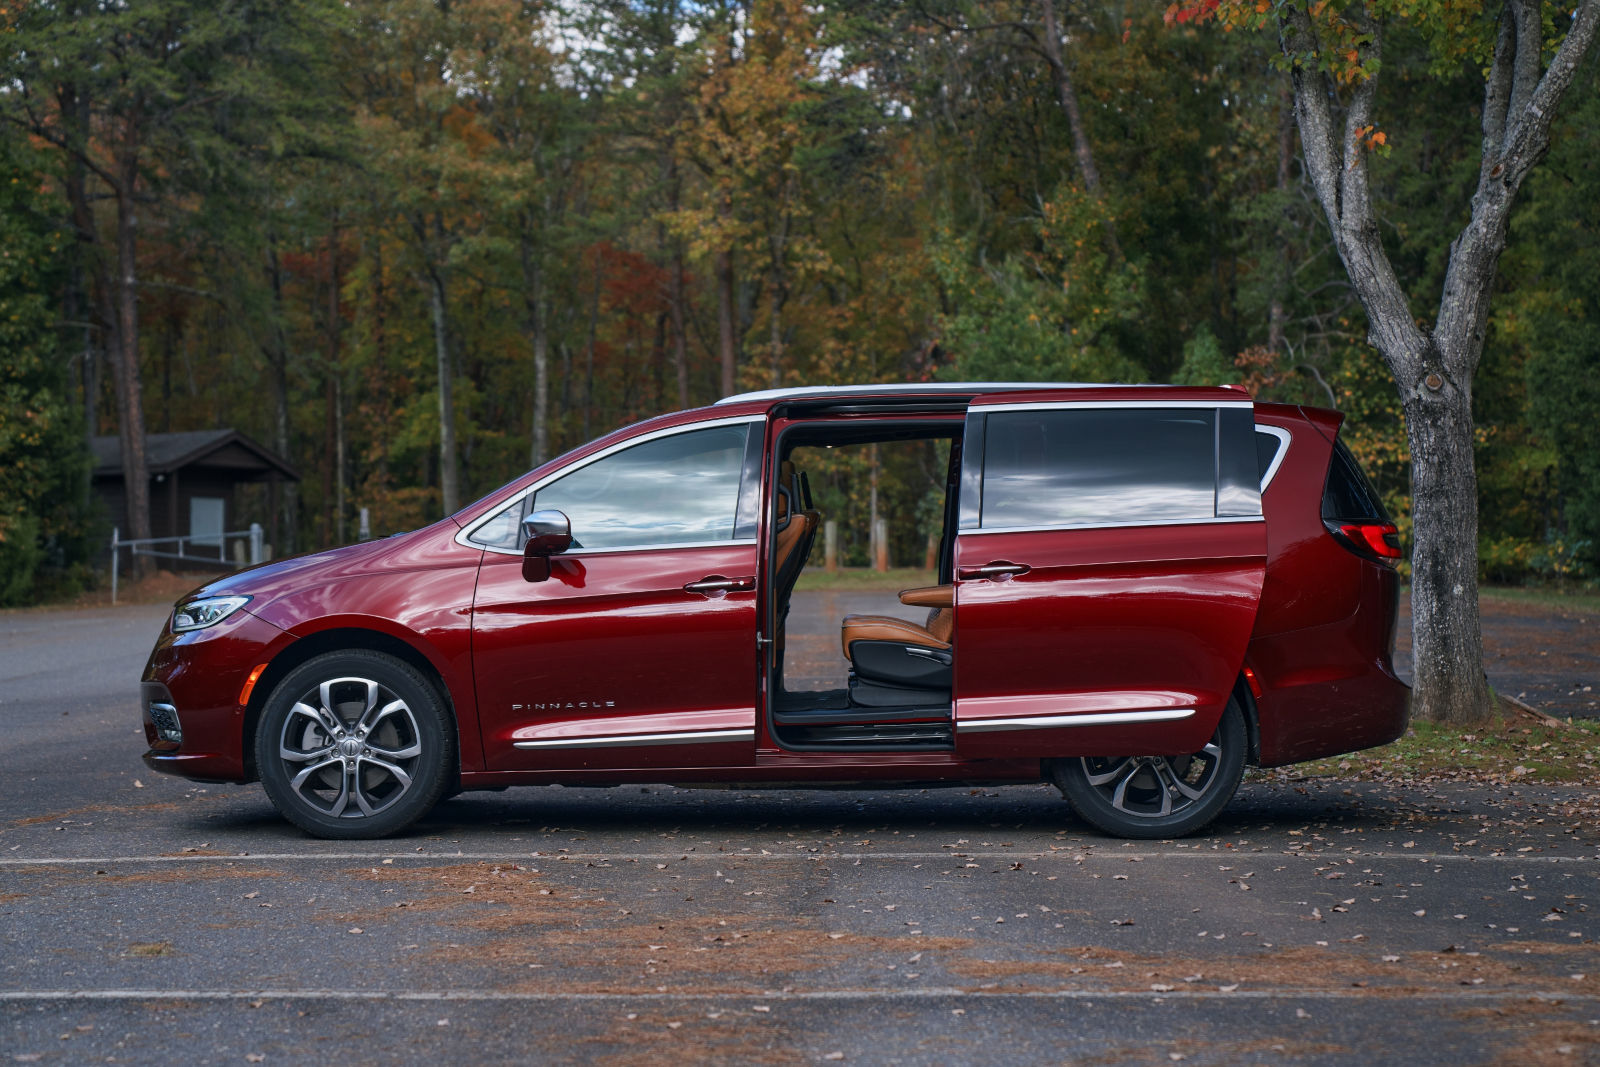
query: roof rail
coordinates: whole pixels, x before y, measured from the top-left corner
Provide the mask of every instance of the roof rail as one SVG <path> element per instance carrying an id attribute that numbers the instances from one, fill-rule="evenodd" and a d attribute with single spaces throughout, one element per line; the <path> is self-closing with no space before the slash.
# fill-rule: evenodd
<path id="1" fill-rule="evenodd" d="M 858 396 L 909 396 L 955 394 L 960 395 L 1010 391 L 1100 388 L 1110 388 L 1126 385 L 1121 383 L 1047 382 L 919 382 L 858 385 L 797 387 L 754 391 L 727 396 L 716 402 L 720 405 L 742 402 L 793 399 L 825 399 Z"/>

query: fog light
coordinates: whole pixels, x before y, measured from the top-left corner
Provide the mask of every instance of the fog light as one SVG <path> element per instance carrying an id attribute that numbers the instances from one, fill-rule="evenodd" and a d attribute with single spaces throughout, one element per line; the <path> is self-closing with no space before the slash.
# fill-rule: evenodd
<path id="1" fill-rule="evenodd" d="M 161 740 L 177 743 L 182 742 L 182 729 L 177 710 L 172 704 L 152 702 L 148 706 L 149 715 Z"/>

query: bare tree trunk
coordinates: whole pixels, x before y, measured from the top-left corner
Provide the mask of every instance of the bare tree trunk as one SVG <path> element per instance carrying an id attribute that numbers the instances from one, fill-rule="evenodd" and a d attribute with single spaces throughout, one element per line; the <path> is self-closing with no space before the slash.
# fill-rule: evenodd
<path id="1" fill-rule="evenodd" d="M 1403 404 L 1412 462 L 1413 534 L 1411 605 L 1413 620 L 1413 671 L 1417 713 L 1428 720 L 1458 723 L 1477 722 L 1493 711 L 1483 664 L 1477 580 L 1477 484 L 1474 466 L 1471 397 L 1466 389 L 1430 394 L 1426 387 Z"/>
<path id="2" fill-rule="evenodd" d="M 80 264 L 75 261 L 69 270 L 63 296 L 63 318 L 81 333 L 82 339 L 76 359 L 79 364 L 79 381 L 82 391 L 82 418 L 86 439 L 96 435 L 96 399 L 98 386 L 96 375 L 94 332 L 88 320 L 90 314 L 84 280 L 84 273 Z"/>
<path id="3" fill-rule="evenodd" d="M 1101 179 L 1082 117 L 1075 88 L 1061 49 L 1061 35 L 1054 0 L 1041 0 L 1043 19 L 1042 45 L 1055 87 L 1058 103 L 1067 118 L 1073 142 L 1074 155 L 1086 191 L 1097 200 L 1103 197 Z M 1104 224 L 1108 250 L 1114 259 L 1122 259 L 1114 222 L 1108 217 Z"/>
<path id="4" fill-rule="evenodd" d="M 879 556 L 878 540 L 879 526 L 879 479 L 880 471 L 878 445 L 874 442 L 869 448 L 869 566 L 875 566 Z"/>
<path id="5" fill-rule="evenodd" d="M 324 376 L 324 441 L 319 463 L 323 479 L 323 513 L 319 523 L 322 548 L 339 542 L 334 540 L 337 516 L 333 487 L 335 477 L 336 427 L 336 383 L 331 362 Z"/>
<path id="6" fill-rule="evenodd" d="M 277 252 L 275 234 L 268 233 L 268 259 L 269 279 L 273 295 L 270 344 L 265 345 L 271 370 L 274 399 L 274 445 L 279 455 L 288 460 L 291 456 L 291 436 L 287 341 L 284 333 L 283 282 L 281 263 Z M 294 554 L 298 521 L 298 495 L 296 483 L 287 480 L 277 498 L 277 530 L 275 550 L 279 557 Z"/>
<path id="7" fill-rule="evenodd" d="M 533 348 L 535 377 L 534 418 L 532 449 L 532 465 L 537 466 L 548 458 L 548 428 L 549 408 L 548 311 L 545 301 L 542 271 L 535 267 L 535 283 L 532 290 L 534 327 Z"/>
<path id="8" fill-rule="evenodd" d="M 342 375 L 336 375 L 334 379 L 335 387 L 335 479 L 334 488 L 336 523 L 335 533 L 338 544 L 347 543 L 347 508 L 346 488 L 348 477 L 346 434 L 343 416 Z"/>
<path id="9" fill-rule="evenodd" d="M 676 375 L 678 409 L 686 409 L 690 406 L 689 373 L 686 330 L 684 260 L 681 242 L 675 242 L 671 271 L 669 305 L 673 346 L 673 358 Z"/>
<path id="10" fill-rule="evenodd" d="M 770 318 L 769 325 L 769 359 L 771 388 L 782 388 L 782 362 L 783 352 L 782 329 L 782 311 L 786 287 L 780 270 L 775 271 L 769 301 Z"/>
<path id="11" fill-rule="evenodd" d="M 440 420 L 440 478 L 443 514 L 453 515 L 460 508 L 457 456 L 456 432 L 453 397 L 453 369 L 450 353 L 446 313 L 446 298 L 445 283 L 438 270 L 430 266 L 426 282 L 430 296 L 438 381 Z"/>
<path id="12" fill-rule="evenodd" d="M 593 268 L 591 302 L 585 349 L 583 412 L 583 440 L 588 441 L 592 436 L 594 366 L 602 275 L 602 260 L 596 252 Z"/>
<path id="13" fill-rule="evenodd" d="M 525 219 L 520 247 L 524 284 L 525 311 L 528 331 L 531 335 L 534 365 L 534 394 L 531 424 L 530 458 L 532 467 L 540 466 L 548 456 L 549 376 L 548 348 L 549 344 L 548 313 L 544 289 L 544 270 L 528 232 L 531 223 Z"/>
<path id="14" fill-rule="evenodd" d="M 718 336 L 721 373 L 720 387 L 723 396 L 732 395 L 736 390 L 736 373 L 737 357 L 735 327 L 734 286 L 734 274 L 731 249 L 716 252 L 714 268 L 717 298 Z"/>
<path id="15" fill-rule="evenodd" d="M 63 186 L 74 231 L 72 264 L 66 296 L 65 316 L 68 322 L 82 322 L 82 368 L 83 414 L 87 439 L 98 433 L 99 351 L 102 343 L 95 338 L 96 325 L 105 337 L 115 330 L 115 316 L 108 313 L 109 288 L 99 250 L 98 228 L 87 195 L 88 169 L 81 157 L 70 153 L 65 162 Z M 60 86 L 57 96 L 60 112 L 75 134 L 88 130 L 88 102 L 71 84 Z"/>
<path id="16" fill-rule="evenodd" d="M 127 145 L 116 194 L 117 221 L 116 274 L 115 290 L 117 341 L 113 366 L 119 410 L 119 427 L 129 533 L 134 540 L 150 538 L 149 485 L 139 346 L 137 293 L 137 209 L 136 190 L 138 166 L 136 145 Z M 134 577 L 141 576 L 145 570 L 143 557 L 133 557 Z"/>
<path id="17" fill-rule="evenodd" d="M 1279 258 L 1278 269 L 1272 283 L 1272 295 L 1270 299 L 1267 348 L 1280 356 L 1286 351 L 1286 318 L 1284 295 L 1288 287 L 1290 256 L 1287 227 L 1283 224 L 1281 208 L 1276 234 Z M 1287 196 L 1291 182 L 1295 132 L 1294 113 L 1292 94 L 1286 85 L 1280 91 L 1280 108 L 1276 186 L 1281 199 Z"/>
<path id="18" fill-rule="evenodd" d="M 781 388 L 783 347 L 782 330 L 782 310 L 788 297 L 788 283 L 785 268 L 786 243 L 790 220 L 785 211 L 781 223 L 769 235 L 769 253 L 771 260 L 771 273 L 769 299 L 769 357 L 771 381 L 771 388 Z"/>
<path id="19" fill-rule="evenodd" d="M 1059 106 L 1067 117 L 1073 142 L 1074 155 L 1086 190 L 1093 196 L 1099 197 L 1101 190 L 1101 181 L 1084 125 L 1075 90 L 1061 50 L 1061 33 L 1053 0 L 1041 0 L 1044 27 L 1042 46 L 1051 72 Z"/>
<path id="20" fill-rule="evenodd" d="M 340 355 L 341 323 L 339 301 L 338 229 L 336 224 L 330 232 L 328 294 L 326 337 L 328 350 L 327 389 L 327 414 L 328 456 L 331 472 L 326 494 L 331 518 L 330 533 L 335 544 L 343 544 L 346 540 L 345 489 L 345 447 L 342 412 L 342 371 Z"/>
<path id="21" fill-rule="evenodd" d="M 1469 221 L 1452 244 L 1436 322 L 1430 330 L 1413 319 L 1404 290 L 1384 250 L 1371 206 L 1365 135 L 1372 127 L 1378 75 L 1355 82 L 1340 131 L 1330 102 L 1339 98 L 1331 76 L 1315 61 L 1321 47 L 1311 17 L 1300 6 L 1283 6 L 1279 22 L 1281 49 L 1290 62 L 1305 165 L 1348 274 L 1369 318 L 1369 341 L 1379 350 L 1395 379 L 1406 419 L 1412 462 L 1414 548 L 1412 590 L 1416 714 L 1425 719 L 1456 724 L 1480 722 L 1494 713 L 1483 668 L 1477 585 L 1477 527 L 1471 385 L 1483 345 L 1493 281 L 1505 243 L 1511 205 L 1524 179 L 1549 148 L 1549 126 L 1600 24 L 1600 0 L 1583 0 L 1549 68 L 1541 74 L 1540 6 L 1527 0 L 1506 0 L 1485 92 L 1480 176 Z M 1368 41 L 1358 56 L 1371 69 L 1382 56 L 1383 25 L 1355 12 Z"/>
<path id="22" fill-rule="evenodd" d="M 677 405 L 680 410 L 689 408 L 689 371 L 687 349 L 685 299 L 684 254 L 682 240 L 674 236 L 671 241 L 672 247 L 668 297 L 673 349 L 673 361 L 676 378 Z M 681 184 L 674 160 L 669 156 L 668 163 L 669 185 L 669 210 L 675 214 L 680 208 Z"/>

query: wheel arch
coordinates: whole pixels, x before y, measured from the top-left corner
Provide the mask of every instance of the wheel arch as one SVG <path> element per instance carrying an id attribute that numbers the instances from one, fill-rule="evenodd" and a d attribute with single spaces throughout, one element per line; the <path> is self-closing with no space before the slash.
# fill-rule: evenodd
<path id="1" fill-rule="evenodd" d="M 325 653 L 358 649 L 386 653 L 417 669 L 433 688 L 454 725 L 457 734 L 456 765 L 451 772 L 458 787 L 460 774 L 461 722 L 448 686 L 436 665 L 421 651 L 403 639 L 381 631 L 359 627 L 337 627 L 315 632 L 300 638 L 278 652 L 269 662 L 252 690 L 246 710 L 241 741 L 246 774 L 251 781 L 260 778 L 255 756 L 256 735 L 265 704 L 279 684 L 288 674 L 307 661 Z"/>
<path id="2" fill-rule="evenodd" d="M 1259 715 L 1254 693 L 1246 675 L 1241 671 L 1235 682 L 1232 695 L 1241 708 L 1245 722 L 1247 740 L 1246 765 L 1259 767 L 1261 747 L 1260 740 Z"/>

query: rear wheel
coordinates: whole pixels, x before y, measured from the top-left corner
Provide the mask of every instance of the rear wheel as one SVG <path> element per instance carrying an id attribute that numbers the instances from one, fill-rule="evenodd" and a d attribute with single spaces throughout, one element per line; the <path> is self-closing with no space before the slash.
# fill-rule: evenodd
<path id="1" fill-rule="evenodd" d="M 264 708 L 256 739 L 256 756 L 262 784 L 276 808 L 287 820 L 317 837 L 341 839 L 378 838 L 401 831 L 434 807 L 450 784 L 456 756 L 453 724 L 436 690 L 414 667 L 392 656 L 373 651 L 355 650 L 319 655 L 292 671 L 275 689 Z"/>
<path id="2" fill-rule="evenodd" d="M 1236 700 L 1230 700 L 1210 741 L 1199 752 L 1182 756 L 1085 757 L 1054 761 L 1051 777 L 1075 810 L 1086 821 L 1108 834 L 1128 838 L 1151 839 L 1181 836 L 1200 829 L 1211 822 L 1229 802 L 1242 778 L 1247 740 L 1244 718 Z"/>

